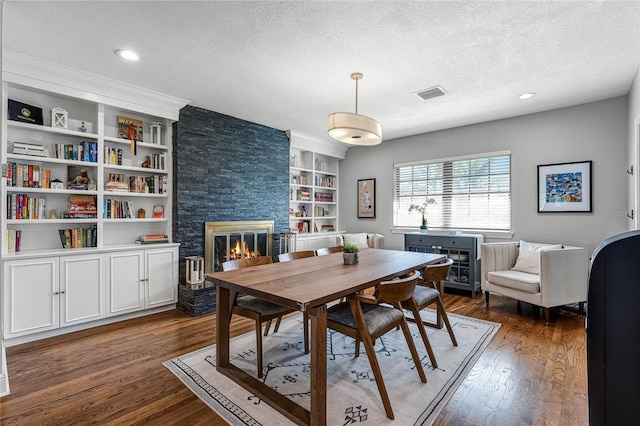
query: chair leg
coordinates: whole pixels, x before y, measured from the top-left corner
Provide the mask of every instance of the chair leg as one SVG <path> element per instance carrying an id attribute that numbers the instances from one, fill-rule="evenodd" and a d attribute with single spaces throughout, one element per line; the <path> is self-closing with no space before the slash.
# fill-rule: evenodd
<path id="1" fill-rule="evenodd" d="M 550 308 L 543 308 L 544 312 L 545 321 L 545 325 L 549 325 L 550 321 Z"/>
<path id="2" fill-rule="evenodd" d="M 489 291 L 485 291 L 484 294 L 485 292 L 485 301 L 487 308 L 489 305 L 490 294 Z"/>
<path id="3" fill-rule="evenodd" d="M 581 319 L 585 312 L 584 304 L 585 306 L 585 302 L 579 302 L 579 314 Z"/>
<path id="4" fill-rule="evenodd" d="M 260 320 L 256 318 L 256 348 L 257 368 L 257 372 L 258 378 L 262 378 L 263 374 L 262 343 L 262 325 Z"/>
<path id="5" fill-rule="evenodd" d="M 276 321 L 276 322 L 273 333 L 274 332 L 275 334 L 278 330 L 282 320 L 282 316 L 279 316 Z"/>
<path id="6" fill-rule="evenodd" d="M 405 317 L 403 316 L 401 319 L 401 325 L 409 348 L 417 371 L 422 382 L 426 384 L 427 379 L 414 343 Z"/>
<path id="7" fill-rule="evenodd" d="M 442 300 L 439 296 L 436 301 L 438 310 L 441 311 L 441 316 L 444 322 L 452 342 L 453 346 L 458 346 L 458 344 L 455 335 L 453 331 L 449 320 L 443 304 Z"/>
<path id="8" fill-rule="evenodd" d="M 421 336 L 431 363 L 434 368 L 437 368 L 438 366 L 436 359 L 423 323 L 420 319 L 420 314 L 418 309 L 413 298 L 406 301 L 414 317 L 417 326 Z"/>
<path id="9" fill-rule="evenodd" d="M 267 322 L 266 320 L 264 331 L 264 336 L 268 336 L 269 331 L 271 326 L 272 320 L 268 320 Z M 275 333 L 275 330 L 274 331 Z"/>
<path id="10" fill-rule="evenodd" d="M 304 350 L 305 354 L 309 354 L 309 328 L 308 321 L 309 321 L 307 312 L 303 312 L 303 338 Z M 279 316 L 278 321 L 276 324 L 276 328 L 277 328 L 281 317 L 280 318 Z"/>
<path id="11" fill-rule="evenodd" d="M 355 344 L 354 357 L 357 358 L 359 357 L 360 353 L 360 341 L 359 339 L 355 339 Z"/>
<path id="12" fill-rule="evenodd" d="M 393 420 L 394 416 L 390 401 L 382 375 L 371 339 L 368 335 L 363 335 L 362 338 L 367 356 L 374 375 L 375 380 L 381 397 L 386 414 L 389 419 Z M 359 343 L 356 339 L 357 347 L 359 347 Z"/>

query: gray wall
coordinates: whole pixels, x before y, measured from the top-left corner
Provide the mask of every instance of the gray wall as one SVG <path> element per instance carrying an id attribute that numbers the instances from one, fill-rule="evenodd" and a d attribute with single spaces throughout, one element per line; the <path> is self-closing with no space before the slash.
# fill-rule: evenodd
<path id="1" fill-rule="evenodd" d="M 282 131 L 197 107 L 187 106 L 180 111 L 180 121 L 174 125 L 173 165 L 174 175 L 174 241 L 180 242 L 180 281 L 184 282 L 184 256 L 204 255 L 204 222 L 214 221 L 275 220 L 275 234 L 288 230 L 289 160 L 289 139 Z"/>
<path id="2" fill-rule="evenodd" d="M 340 166 L 340 216 L 341 228 L 349 232 L 375 232 L 385 235 L 385 248 L 403 249 L 403 234 L 392 233 L 393 164 L 426 159 L 435 159 L 506 150 L 510 150 L 512 157 L 512 235 L 508 239 L 582 246 L 592 251 L 604 238 L 627 230 L 630 225 L 627 216 L 629 179 L 625 169 L 629 166 L 628 151 L 628 97 L 619 97 L 613 99 L 513 118 L 489 122 L 387 141 L 375 147 L 350 148 Z M 537 212 L 537 165 L 593 160 L 593 186 L 592 213 L 549 213 L 541 214 Z M 356 219 L 356 181 L 363 178 L 376 178 L 377 219 Z"/>

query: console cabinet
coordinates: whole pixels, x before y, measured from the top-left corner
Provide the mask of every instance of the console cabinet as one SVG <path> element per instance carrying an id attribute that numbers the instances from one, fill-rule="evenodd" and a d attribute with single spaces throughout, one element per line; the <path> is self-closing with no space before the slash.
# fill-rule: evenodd
<path id="1" fill-rule="evenodd" d="M 448 279 L 444 281 L 445 287 L 471 291 L 471 297 L 475 298 L 476 292 L 480 292 L 480 246 L 484 241 L 483 235 L 475 234 L 441 235 L 432 235 L 420 233 L 413 233 L 409 234 L 405 234 L 405 251 L 445 254 L 454 261 Z"/>

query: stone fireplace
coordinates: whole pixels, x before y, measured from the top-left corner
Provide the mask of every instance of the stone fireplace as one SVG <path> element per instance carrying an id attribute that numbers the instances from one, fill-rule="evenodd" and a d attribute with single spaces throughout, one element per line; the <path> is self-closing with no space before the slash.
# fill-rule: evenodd
<path id="1" fill-rule="evenodd" d="M 222 270 L 222 263 L 226 261 L 248 257 L 273 256 L 273 245 L 274 223 L 273 219 L 264 221 L 245 221 L 205 222 L 205 273 L 217 272 Z"/>

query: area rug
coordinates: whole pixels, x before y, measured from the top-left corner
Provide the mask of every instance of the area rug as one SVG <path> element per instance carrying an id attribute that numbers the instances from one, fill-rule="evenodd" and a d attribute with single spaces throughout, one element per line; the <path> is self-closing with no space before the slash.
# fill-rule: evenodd
<path id="1" fill-rule="evenodd" d="M 426 327 L 439 366 L 435 369 L 431 364 L 415 324 L 410 323 L 411 331 L 429 382 L 421 383 L 401 330 L 393 330 L 375 342 L 375 349 L 394 412 L 395 422 L 387 418 L 363 345 L 359 359 L 354 357 L 354 340 L 332 330 L 328 330 L 327 345 L 327 425 L 343 425 L 362 423 L 372 425 L 394 424 L 407 425 L 427 425 L 432 423 L 471 370 L 500 326 L 499 324 L 453 314 L 449 315 L 459 346 L 453 346 L 446 330 Z M 215 344 L 202 349 L 173 359 L 163 364 L 212 409 L 231 425 L 288 425 L 292 423 L 266 403 L 216 371 Z M 263 382 L 305 408 L 309 408 L 310 387 L 309 383 L 310 359 L 303 352 L 301 315 L 283 321 L 279 331 L 263 339 L 263 356 L 265 367 Z M 256 377 L 255 336 L 252 332 L 233 339 L 230 344 L 230 358 L 233 364 Z M 422 314 L 428 321 L 435 321 L 435 312 L 426 308 Z"/>

